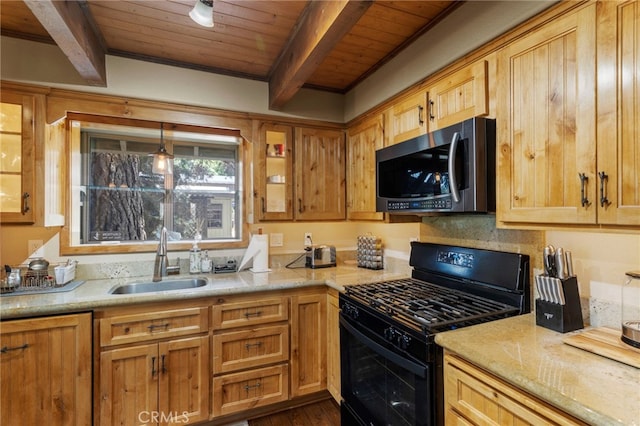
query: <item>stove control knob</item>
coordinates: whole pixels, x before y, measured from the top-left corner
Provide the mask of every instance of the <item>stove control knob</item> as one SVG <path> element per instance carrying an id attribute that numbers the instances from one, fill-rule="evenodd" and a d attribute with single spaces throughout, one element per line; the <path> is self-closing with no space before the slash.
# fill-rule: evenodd
<path id="1" fill-rule="evenodd" d="M 391 342 L 395 342 L 396 338 L 396 337 L 398 333 L 393 327 L 390 327 L 384 330 L 384 336 L 386 340 Z"/>
<path id="2" fill-rule="evenodd" d="M 408 347 L 411 341 L 411 337 L 406 334 L 402 334 L 404 335 L 399 336 L 398 341 L 398 345 L 401 349 L 406 350 Z"/>
<path id="3" fill-rule="evenodd" d="M 348 316 L 354 319 L 357 319 L 359 315 L 358 309 L 357 307 L 347 303 L 345 303 L 342 308 L 343 312 Z"/>

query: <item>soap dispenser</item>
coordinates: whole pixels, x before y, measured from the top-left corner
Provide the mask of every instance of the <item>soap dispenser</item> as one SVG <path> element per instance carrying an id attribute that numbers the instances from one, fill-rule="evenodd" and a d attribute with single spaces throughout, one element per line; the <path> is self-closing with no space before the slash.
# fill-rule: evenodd
<path id="1" fill-rule="evenodd" d="M 199 249 L 198 244 L 200 234 L 197 232 L 194 238 L 194 242 L 189 254 L 189 272 L 193 274 L 201 273 L 202 269 L 201 254 L 201 250 Z"/>
<path id="2" fill-rule="evenodd" d="M 201 272 L 203 273 L 207 273 L 211 272 L 212 267 L 212 263 L 211 260 L 208 255 L 208 251 L 206 250 L 205 250 L 201 260 Z"/>

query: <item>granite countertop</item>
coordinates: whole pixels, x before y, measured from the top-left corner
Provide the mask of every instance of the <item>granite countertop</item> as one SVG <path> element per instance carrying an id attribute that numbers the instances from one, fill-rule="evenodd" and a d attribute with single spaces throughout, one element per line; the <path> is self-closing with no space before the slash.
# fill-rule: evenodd
<path id="1" fill-rule="evenodd" d="M 575 417 L 593 425 L 640 425 L 640 369 L 565 344 L 561 341 L 566 335 L 579 333 L 583 330 L 563 334 L 535 325 L 535 314 L 528 314 L 438 334 L 435 339 L 438 344 L 462 357 L 481 368 Z"/>
<path id="2" fill-rule="evenodd" d="M 248 270 L 234 273 L 190 275 L 186 274 L 164 277 L 165 280 L 192 278 L 204 278 L 208 281 L 207 285 L 198 288 L 147 293 L 114 295 L 109 293 L 112 288 L 125 284 L 151 281 L 151 276 L 103 279 L 89 279 L 72 291 L 38 294 L 4 295 L 0 297 L 0 318 L 5 319 L 86 311 L 112 306 L 119 306 L 143 303 L 201 298 L 214 296 L 289 289 L 317 285 L 326 285 L 342 291 L 346 285 L 402 278 L 411 274 L 407 262 L 389 262 L 390 266 L 382 270 L 368 270 L 346 263 L 342 263 L 336 267 L 316 269 L 301 268 L 297 269 L 275 268 L 270 272 L 254 273 Z"/>

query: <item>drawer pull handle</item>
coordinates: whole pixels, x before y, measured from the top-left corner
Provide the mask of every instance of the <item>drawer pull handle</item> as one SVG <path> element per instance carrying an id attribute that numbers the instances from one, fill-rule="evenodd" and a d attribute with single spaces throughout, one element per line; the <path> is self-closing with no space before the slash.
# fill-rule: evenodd
<path id="1" fill-rule="evenodd" d="M 245 346 L 246 350 L 250 350 L 253 346 L 254 347 L 258 348 L 262 346 L 262 342 L 260 340 L 259 342 L 253 343 L 246 343 Z"/>
<path id="2" fill-rule="evenodd" d="M 0 349 L 0 353 L 6 353 L 11 351 L 22 350 L 26 349 L 30 346 L 27 343 L 23 344 L 23 345 L 15 347 L 9 347 L 5 346 Z"/>
<path id="3" fill-rule="evenodd" d="M 156 366 L 156 356 L 152 357 L 152 377 L 155 377 L 157 373 Z"/>
<path id="4" fill-rule="evenodd" d="M 262 383 L 258 382 L 254 385 L 245 385 L 244 388 L 246 392 L 249 392 L 249 390 L 254 389 L 260 388 Z"/>
<path id="5" fill-rule="evenodd" d="M 164 323 L 166 324 L 153 324 L 148 326 L 149 331 L 152 332 L 156 330 L 154 329 L 162 329 L 166 330 L 168 329 L 170 325 L 169 323 Z"/>
<path id="6" fill-rule="evenodd" d="M 262 315 L 262 311 L 257 311 L 255 312 L 247 312 L 244 314 L 247 320 L 249 317 L 254 316 L 258 317 Z"/>

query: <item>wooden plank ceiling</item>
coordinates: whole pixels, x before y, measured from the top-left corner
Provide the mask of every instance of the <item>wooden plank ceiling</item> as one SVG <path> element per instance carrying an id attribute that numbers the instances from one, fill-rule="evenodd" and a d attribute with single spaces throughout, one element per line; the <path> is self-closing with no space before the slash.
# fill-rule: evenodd
<path id="1" fill-rule="evenodd" d="M 105 54 L 114 55 L 269 82 L 270 109 L 281 109 L 302 86 L 344 94 L 393 57 L 459 5 L 462 1 L 392 1 L 388 0 L 360 1 L 350 0 L 328 1 L 287 0 L 281 1 L 249 0 L 214 0 L 214 28 L 201 27 L 187 16 L 197 0 L 144 0 L 130 1 L 108 0 L 67 1 L 41 0 L 3 1 L 0 6 L 0 27 L 1 35 L 57 44 L 87 83 L 106 87 Z"/>

